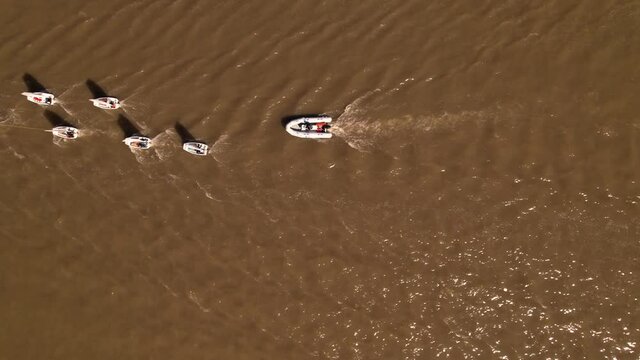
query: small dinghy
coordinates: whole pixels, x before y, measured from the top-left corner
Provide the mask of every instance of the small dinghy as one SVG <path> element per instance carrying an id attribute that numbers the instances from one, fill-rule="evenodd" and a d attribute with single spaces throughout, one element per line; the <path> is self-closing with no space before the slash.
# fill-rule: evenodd
<path id="1" fill-rule="evenodd" d="M 37 104 L 42 105 L 48 106 L 49 105 L 53 105 L 55 102 L 55 97 L 53 94 L 42 92 L 21 92 L 22 95 L 27 97 L 27 101 L 28 100 Z"/>
<path id="2" fill-rule="evenodd" d="M 133 150 L 138 149 L 149 149 L 151 146 L 151 139 L 147 137 L 143 136 L 141 136 L 133 135 L 123 140 L 123 142 Z"/>
<path id="3" fill-rule="evenodd" d="M 92 99 L 88 100 L 93 103 L 93 105 L 99 108 L 108 110 L 121 108 L 120 107 L 120 102 L 117 98 L 113 97 L 99 97 L 101 98 Z"/>
<path id="4" fill-rule="evenodd" d="M 323 139 L 327 139 L 332 137 L 332 133 L 330 131 L 332 118 L 328 116 L 319 116 L 315 117 L 303 117 L 292 120 L 286 124 L 286 130 L 289 134 L 300 138 Z"/>
<path id="5" fill-rule="evenodd" d="M 203 156 L 208 154 L 209 146 L 206 144 L 201 142 L 197 142 L 193 141 L 195 142 L 187 142 L 183 144 L 183 150 L 194 155 Z"/>
<path id="6" fill-rule="evenodd" d="M 46 131 L 52 132 L 53 135 L 64 139 L 75 139 L 77 138 L 79 133 L 78 129 L 70 126 L 58 126 Z"/>

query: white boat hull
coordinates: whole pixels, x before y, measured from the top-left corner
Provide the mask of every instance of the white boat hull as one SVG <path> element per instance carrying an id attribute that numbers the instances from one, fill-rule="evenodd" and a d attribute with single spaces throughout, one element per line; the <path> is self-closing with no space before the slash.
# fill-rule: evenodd
<path id="1" fill-rule="evenodd" d="M 37 104 L 46 106 L 55 104 L 55 97 L 53 94 L 42 92 L 23 92 L 22 95 L 27 97 L 27 100 Z"/>
<path id="2" fill-rule="evenodd" d="M 139 149 L 146 150 L 144 149 L 149 149 L 151 146 L 151 139 L 147 137 L 134 135 L 127 138 L 123 140 L 124 143 L 132 149 L 134 150 Z"/>
<path id="3" fill-rule="evenodd" d="M 79 134 L 79 130 L 76 128 L 69 126 L 57 126 L 59 127 L 55 127 L 51 130 L 50 131 L 54 136 L 59 137 L 65 139 L 75 139 L 77 138 Z"/>
<path id="4" fill-rule="evenodd" d="M 208 154 L 209 148 L 207 144 L 199 142 L 187 142 L 183 144 L 183 150 L 191 154 L 199 156 L 204 156 Z"/>
<path id="5" fill-rule="evenodd" d="M 300 138 L 319 139 L 326 139 L 331 138 L 333 134 L 330 131 L 330 124 L 333 118 L 326 116 L 319 116 L 317 117 L 303 117 L 292 120 L 286 124 L 285 129 L 289 134 Z"/>
<path id="6" fill-rule="evenodd" d="M 113 97 L 100 97 L 102 98 L 90 99 L 90 100 L 93 104 L 95 106 L 102 109 L 108 110 L 112 110 L 117 109 L 121 107 L 120 101 L 117 98 Z"/>

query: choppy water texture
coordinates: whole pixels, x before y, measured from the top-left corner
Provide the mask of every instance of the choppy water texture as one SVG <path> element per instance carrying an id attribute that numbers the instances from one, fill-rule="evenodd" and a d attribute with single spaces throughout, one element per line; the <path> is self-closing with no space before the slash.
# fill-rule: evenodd
<path id="1" fill-rule="evenodd" d="M 546 358 L 637 359 L 640 353 L 640 248 L 639 244 L 640 158 L 640 2 L 608 0 L 493 1 L 462 0 L 322 1 L 227 1 L 181 0 L 93 1 L 1 0 L 0 9 L 0 199 L 0 359 L 539 359 Z M 323 112 L 334 117 L 336 137 L 326 142 L 291 138 L 280 125 L 283 116 Z M 49 115 L 21 96 L 27 73 L 61 99 Z M 92 107 L 87 79 L 125 102 L 122 111 L 108 112 Z M 176 123 L 213 147 L 211 155 L 200 159 L 182 151 Z M 134 153 L 121 143 L 127 122 L 155 140 L 153 151 Z M 85 132 L 77 141 L 53 141 L 46 131 L 55 115 Z"/>

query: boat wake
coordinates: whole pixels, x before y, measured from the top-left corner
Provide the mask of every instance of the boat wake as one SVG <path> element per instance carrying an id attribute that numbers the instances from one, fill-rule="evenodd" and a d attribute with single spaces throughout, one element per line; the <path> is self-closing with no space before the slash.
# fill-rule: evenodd
<path id="1" fill-rule="evenodd" d="M 232 145 L 228 139 L 228 135 L 221 135 L 219 139 L 211 146 L 210 154 L 216 162 L 220 163 L 224 163 L 224 154 Z"/>
<path id="2" fill-rule="evenodd" d="M 463 124 L 478 123 L 486 120 L 495 115 L 495 111 L 487 110 L 463 110 L 456 112 L 444 112 L 428 114 L 404 114 L 402 109 L 393 109 L 388 97 L 399 90 L 399 87 L 383 93 L 378 89 L 365 94 L 348 105 L 332 125 L 331 131 L 335 136 L 343 139 L 350 147 L 363 152 L 370 152 L 388 145 L 387 142 L 398 138 L 410 140 L 433 131 L 452 129 Z"/>
<path id="3" fill-rule="evenodd" d="M 22 119 L 20 114 L 18 110 L 15 108 L 8 108 L 3 111 L 0 115 L 0 125 L 21 125 L 20 119 L 21 120 Z"/>
<path id="4" fill-rule="evenodd" d="M 75 83 L 70 85 L 61 93 L 56 95 L 56 100 L 55 98 L 54 104 L 60 107 L 63 111 L 72 116 L 76 116 L 78 111 L 73 110 L 74 105 L 84 104 L 84 102 L 76 101 L 69 101 L 64 99 L 68 94 L 73 93 L 73 91 L 82 85 L 82 83 Z M 51 90 L 55 92 L 55 89 Z"/>
<path id="5" fill-rule="evenodd" d="M 452 129 L 464 123 L 478 123 L 488 119 L 489 115 L 484 111 L 462 111 L 455 113 L 447 113 L 420 115 L 405 115 L 396 118 L 378 119 L 371 119 L 371 117 L 363 117 L 355 116 L 351 113 L 346 117 L 341 115 L 334 124 L 332 131 L 334 135 L 343 139 L 354 149 L 365 152 L 369 152 L 382 146 L 387 139 L 403 137 L 402 139 L 410 140 L 428 132 L 440 130 Z"/>
<path id="6" fill-rule="evenodd" d="M 146 165 L 151 163 L 155 163 L 162 160 L 160 158 L 158 155 L 157 151 L 144 150 L 136 149 L 130 149 L 136 160 L 139 164 Z"/>
<path id="7" fill-rule="evenodd" d="M 375 94 L 380 92 L 380 89 L 376 89 L 365 94 L 346 106 L 342 113 L 332 125 L 331 131 L 334 135 L 343 139 L 348 145 L 357 150 L 365 152 L 371 151 L 375 142 L 375 138 L 377 134 L 376 130 L 369 126 L 372 122 L 366 120 L 368 107 L 362 104 Z"/>
<path id="8" fill-rule="evenodd" d="M 398 133 L 403 128 L 397 126 L 400 125 L 406 128 L 407 117 L 396 119 L 386 119 L 380 114 L 390 106 L 389 103 L 394 103 L 388 99 L 398 92 L 416 83 L 415 78 L 409 77 L 402 81 L 392 88 L 384 90 L 380 88 L 370 91 L 361 96 L 345 107 L 342 113 L 332 125 L 332 133 L 337 136 L 345 140 L 349 146 L 357 150 L 365 152 L 373 151 L 384 138 L 392 136 Z M 433 78 L 429 78 L 424 81 L 429 83 Z"/>
<path id="9" fill-rule="evenodd" d="M 149 111 L 150 105 L 144 102 L 137 99 L 136 94 L 134 94 L 129 97 L 120 100 L 120 109 L 128 115 L 136 118 L 141 117 Z"/>
<path id="10" fill-rule="evenodd" d="M 136 152 L 136 157 L 140 163 L 140 161 L 150 161 L 154 158 L 161 160 L 167 159 L 176 154 L 176 139 L 179 138 L 176 132 L 172 129 L 168 129 L 152 138 L 151 141 L 152 147 L 148 150 Z M 151 156 L 146 154 L 148 153 L 153 155 Z M 141 158 L 137 157 L 141 156 Z"/>

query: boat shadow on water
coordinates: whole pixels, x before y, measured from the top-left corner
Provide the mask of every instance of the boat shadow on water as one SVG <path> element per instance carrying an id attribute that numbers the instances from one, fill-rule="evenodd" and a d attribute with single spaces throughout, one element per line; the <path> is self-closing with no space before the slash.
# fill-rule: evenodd
<path id="1" fill-rule="evenodd" d="M 44 117 L 49 121 L 53 128 L 54 127 L 63 126 L 76 127 L 67 121 L 61 116 L 54 112 L 50 110 L 45 110 L 44 113 Z"/>
<path id="2" fill-rule="evenodd" d="M 22 78 L 27 88 L 28 93 L 29 92 L 43 92 L 47 93 L 49 92 L 45 86 L 41 83 L 32 75 L 28 73 L 25 73 Z"/>
<path id="3" fill-rule="evenodd" d="M 189 132 L 187 128 L 183 126 L 180 122 L 176 122 L 174 128 L 179 136 L 180 136 L 182 143 L 194 142 L 205 143 L 204 141 L 197 139 Z"/>
<path id="4" fill-rule="evenodd" d="M 136 135 L 141 135 L 139 130 L 128 118 L 123 115 L 119 115 L 118 118 L 117 122 L 124 134 L 124 138 L 127 138 Z"/>
<path id="5" fill-rule="evenodd" d="M 98 98 L 105 97 L 109 96 L 105 90 L 99 85 L 94 81 L 90 79 L 87 79 L 85 83 L 87 87 L 92 94 L 93 98 Z"/>

